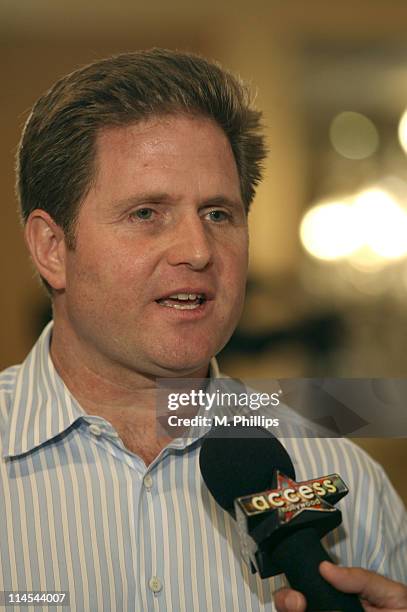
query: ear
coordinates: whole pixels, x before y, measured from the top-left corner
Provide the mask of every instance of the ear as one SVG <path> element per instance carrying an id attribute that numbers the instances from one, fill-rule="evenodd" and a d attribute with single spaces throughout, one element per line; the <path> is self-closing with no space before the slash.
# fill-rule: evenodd
<path id="1" fill-rule="evenodd" d="M 52 288 L 56 290 L 65 288 L 65 253 L 66 249 L 64 233 L 61 227 L 55 223 L 48 213 L 41 209 L 35 209 L 29 216 L 25 225 L 25 240 L 35 265 L 39 273 L 49 284 Z"/>

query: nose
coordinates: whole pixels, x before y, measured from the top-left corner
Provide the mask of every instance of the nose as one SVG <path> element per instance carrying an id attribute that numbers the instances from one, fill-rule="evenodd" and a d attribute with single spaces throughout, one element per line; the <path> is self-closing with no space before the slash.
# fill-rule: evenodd
<path id="1" fill-rule="evenodd" d="M 170 243 L 167 254 L 167 261 L 171 266 L 185 265 L 194 270 L 202 270 L 209 266 L 213 257 L 211 241 L 206 229 L 204 220 L 197 214 L 185 216 L 179 220 L 170 239 Z"/>

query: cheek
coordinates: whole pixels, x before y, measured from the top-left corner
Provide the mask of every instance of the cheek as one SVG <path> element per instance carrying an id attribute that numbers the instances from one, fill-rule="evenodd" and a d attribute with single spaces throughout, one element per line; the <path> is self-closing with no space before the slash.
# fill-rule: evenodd
<path id="1" fill-rule="evenodd" d="M 241 291 L 242 286 L 244 287 L 246 283 L 248 267 L 248 247 L 247 242 L 237 248 L 231 248 L 225 261 L 225 266 L 223 274 L 230 284 L 234 284 L 236 288 L 236 291 Z"/>
<path id="2" fill-rule="evenodd" d="M 223 261 L 223 268 L 219 275 L 220 285 L 223 296 L 222 305 L 223 314 L 222 318 L 224 321 L 229 320 L 231 325 L 235 326 L 242 312 L 244 303 L 248 262 L 247 251 L 243 248 L 239 249 L 231 249 L 227 257 Z"/>
<path id="3" fill-rule="evenodd" d="M 135 290 L 144 284 L 151 273 L 151 249 L 138 247 L 137 252 L 133 244 L 124 244 L 116 241 L 112 244 L 105 240 L 100 239 L 83 247 L 73 254 L 68 263 L 68 277 L 72 285 L 76 284 L 94 291 L 100 290 L 104 292 L 110 289 L 114 291 L 120 287 L 123 294 L 127 293 L 131 289 Z"/>

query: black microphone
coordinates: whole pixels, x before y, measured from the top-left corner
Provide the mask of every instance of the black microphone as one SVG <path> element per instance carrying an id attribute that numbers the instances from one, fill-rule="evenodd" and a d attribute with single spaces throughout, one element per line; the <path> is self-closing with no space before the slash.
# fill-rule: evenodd
<path id="1" fill-rule="evenodd" d="M 332 561 L 319 539 L 342 522 L 341 511 L 333 505 L 349 492 L 339 475 L 334 474 L 299 483 L 295 481 L 295 470 L 290 457 L 281 443 L 268 431 L 259 427 L 235 426 L 231 425 L 212 427 L 203 441 L 200 453 L 200 470 L 206 485 L 218 504 L 236 520 L 241 542 L 241 552 L 247 564 L 264 579 L 281 573 L 285 574 L 292 588 L 303 593 L 307 601 L 307 610 L 328 611 L 361 612 L 363 608 L 357 596 L 340 592 L 327 582 L 319 572 L 319 565 L 323 560 Z"/>

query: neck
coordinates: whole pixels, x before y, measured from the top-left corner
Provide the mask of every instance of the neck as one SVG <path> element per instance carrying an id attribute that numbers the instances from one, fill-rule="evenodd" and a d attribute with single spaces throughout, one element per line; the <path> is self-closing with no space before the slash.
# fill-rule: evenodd
<path id="1" fill-rule="evenodd" d="M 110 415 L 114 412 L 121 413 L 137 410 L 137 413 L 155 412 L 156 404 L 156 376 L 143 373 L 126 367 L 118 363 L 110 362 L 92 348 L 72 330 L 71 326 L 56 318 L 54 324 L 50 349 L 51 358 L 57 371 L 69 390 L 86 412 L 103 416 Z M 208 374 L 208 365 L 188 376 L 172 373 L 173 378 L 205 378 Z M 167 376 L 172 377 L 169 372 Z"/>

